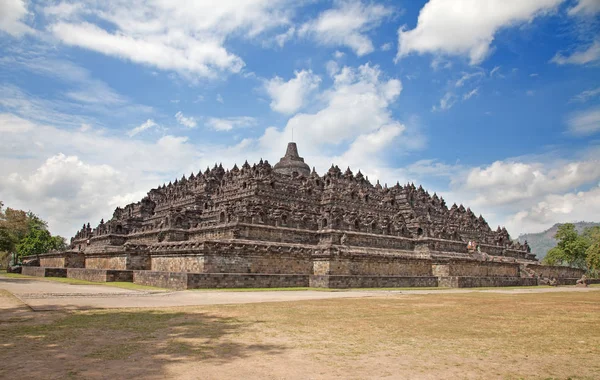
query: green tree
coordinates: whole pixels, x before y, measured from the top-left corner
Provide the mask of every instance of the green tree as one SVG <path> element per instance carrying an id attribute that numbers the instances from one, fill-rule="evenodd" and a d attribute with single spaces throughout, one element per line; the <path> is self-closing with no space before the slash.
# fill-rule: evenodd
<path id="1" fill-rule="evenodd" d="M 589 245 L 586 251 L 586 262 L 588 270 L 590 275 L 597 277 L 600 272 L 600 226 L 593 226 L 585 229 L 582 235 Z"/>
<path id="2" fill-rule="evenodd" d="M 578 234 L 574 225 L 569 222 L 558 227 L 555 237 L 558 241 L 557 246 L 549 251 L 546 258 L 544 258 L 544 263 L 551 265 L 567 265 L 582 268 L 586 268 L 586 251 L 591 244 L 590 240 L 586 236 Z"/>
<path id="3" fill-rule="evenodd" d="M 51 235 L 47 230 L 34 228 L 17 244 L 16 250 L 19 257 L 31 255 L 37 255 L 45 253 L 51 250 L 53 246 L 54 242 Z"/>
<path id="4" fill-rule="evenodd" d="M 12 253 L 16 253 L 19 258 L 26 255 L 33 255 L 45 253 L 51 250 L 63 250 L 67 248 L 66 240 L 60 236 L 52 236 L 48 230 L 48 226 L 46 222 L 31 211 L 27 212 L 9 208 L 3 209 L 3 202 L 0 201 L 0 260 L 4 257 L 4 262 Z"/>
<path id="5" fill-rule="evenodd" d="M 586 251 L 586 262 L 589 272 L 596 278 L 600 272 L 600 242 L 596 242 L 589 247 Z"/>
<path id="6" fill-rule="evenodd" d="M 559 248 L 555 247 L 548 251 L 546 255 L 542 261 L 547 265 L 556 266 L 554 265 L 559 265 L 563 264 L 563 262 L 564 258 L 563 253 Z"/>

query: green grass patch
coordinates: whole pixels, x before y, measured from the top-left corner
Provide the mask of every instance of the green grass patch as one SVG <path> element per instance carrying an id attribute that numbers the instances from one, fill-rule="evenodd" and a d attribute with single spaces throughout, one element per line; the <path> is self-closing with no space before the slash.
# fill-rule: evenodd
<path id="1" fill-rule="evenodd" d="M 168 289 L 156 287 L 136 284 L 129 282 L 96 282 L 78 279 L 59 277 L 45 277 L 29 276 L 20 274 L 6 273 L 0 273 L 0 276 L 11 278 L 36 279 L 42 281 L 50 281 L 64 283 L 74 285 L 98 285 L 121 288 L 133 290 L 144 290 L 165 291 Z"/>

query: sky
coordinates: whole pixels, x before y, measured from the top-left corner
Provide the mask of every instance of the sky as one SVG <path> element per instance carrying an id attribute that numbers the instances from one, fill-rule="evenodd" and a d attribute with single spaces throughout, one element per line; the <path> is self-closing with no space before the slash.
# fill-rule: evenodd
<path id="1" fill-rule="evenodd" d="M 221 162 L 227 168 L 264 159 L 276 164 L 292 137 L 305 161 L 321 175 L 333 164 L 365 173 L 372 183 L 402 184 L 413 182 L 444 197 L 448 205 L 461 204 L 484 216 L 491 226 L 504 225 L 512 236 L 543 230 L 558 222 L 600 221 L 600 0 L 397 0 L 393 1 L 185 0 L 38 1 L 0 0 L 0 200 L 9 207 L 31 210 L 49 222 L 50 232 L 70 237 L 88 220 L 93 225 L 112 216 L 113 209 L 141 199 L 152 188 Z"/>

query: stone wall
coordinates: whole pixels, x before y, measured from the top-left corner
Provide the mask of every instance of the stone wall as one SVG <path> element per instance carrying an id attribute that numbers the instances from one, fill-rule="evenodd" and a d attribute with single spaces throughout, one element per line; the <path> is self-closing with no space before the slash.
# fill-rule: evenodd
<path id="1" fill-rule="evenodd" d="M 195 255 L 188 255 L 184 256 L 182 255 L 173 256 L 175 255 L 156 256 L 152 255 L 150 258 L 151 264 L 151 270 L 165 272 L 191 272 L 200 273 L 204 272 L 204 256 L 200 254 Z"/>
<path id="2" fill-rule="evenodd" d="M 97 269 L 75 268 L 67 268 L 67 277 L 77 279 L 96 282 L 133 282 L 133 271 L 129 270 L 109 270 Z"/>
<path id="3" fill-rule="evenodd" d="M 65 267 L 65 257 L 40 257 L 40 267 Z"/>
<path id="4" fill-rule="evenodd" d="M 447 276 L 487 277 L 495 277 L 499 276 L 506 277 L 519 277 L 519 263 L 479 262 L 481 261 L 451 261 L 447 264 L 448 268 Z"/>
<path id="5" fill-rule="evenodd" d="M 529 264 L 525 267 L 532 270 L 539 276 L 550 278 L 574 278 L 579 279 L 585 272 L 584 270 L 580 269 L 561 266 L 550 266 L 533 264 Z"/>
<path id="6" fill-rule="evenodd" d="M 85 258 L 85 267 L 91 269 L 112 269 L 127 270 L 127 254 L 120 254 L 122 255 L 100 256 L 93 256 Z"/>
<path id="7" fill-rule="evenodd" d="M 41 267 L 48 267 L 59 268 L 64 267 L 79 268 L 83 268 L 85 264 L 85 259 L 83 254 L 70 252 L 63 252 L 59 253 L 53 253 L 39 256 L 40 264 Z"/>
<path id="8" fill-rule="evenodd" d="M 99 255 L 92 255 L 86 254 L 85 261 L 85 267 L 91 269 L 104 269 L 127 270 L 145 270 L 150 268 L 150 259 L 148 254 L 135 252 L 129 253 L 122 252 L 118 253 L 115 253 Z"/>
<path id="9" fill-rule="evenodd" d="M 188 289 L 205 288 L 274 288 L 297 287 L 309 287 L 309 275 L 293 275 L 287 274 L 283 275 L 275 274 L 240 274 L 228 273 L 224 274 L 210 273 L 203 274 L 191 273 L 188 276 Z"/>
<path id="10" fill-rule="evenodd" d="M 319 240 L 316 231 L 309 231 L 295 228 L 277 227 L 265 225 L 238 224 L 233 235 L 236 239 L 277 242 L 311 244 L 317 244 Z"/>
<path id="11" fill-rule="evenodd" d="M 413 239 L 388 235 L 384 235 L 346 231 L 333 231 L 321 233 L 321 240 L 326 242 L 330 241 L 335 244 L 343 244 L 349 246 L 393 249 L 406 250 L 413 250 L 415 247 L 415 242 Z"/>
<path id="12" fill-rule="evenodd" d="M 334 257 L 329 260 L 328 268 L 327 269 L 321 261 L 318 265 L 323 267 L 316 270 L 315 274 L 341 275 L 360 276 L 405 276 L 409 277 L 418 276 L 432 276 L 431 261 L 422 259 L 409 259 L 390 256 L 364 256 L 356 255 L 348 257 Z"/>
<path id="13" fill-rule="evenodd" d="M 205 288 L 264 288 L 287 287 L 309 287 L 309 275 L 284 275 L 254 274 L 216 273 L 196 273 L 141 271 L 134 271 L 133 280 L 135 284 L 167 288 L 178 290 Z"/>
<path id="14" fill-rule="evenodd" d="M 398 276 L 356 276 L 334 275 L 312 275 L 310 278 L 310 287 L 331 288 L 386 288 L 395 287 L 438 287 L 438 278 L 431 276 L 420 276 L 416 277 Z"/>
<path id="15" fill-rule="evenodd" d="M 439 287 L 460 288 L 485 287 L 525 286 L 538 286 L 537 278 L 507 277 L 469 277 L 452 276 L 448 277 L 439 277 Z"/>
<path id="16" fill-rule="evenodd" d="M 38 267 L 30 267 L 24 266 L 26 267 L 22 267 L 22 271 L 21 274 L 30 276 L 45 277 L 67 277 L 67 268 L 60 268 Z"/>
<path id="17" fill-rule="evenodd" d="M 187 289 L 187 273 L 179 272 L 161 272 L 153 271 L 137 270 L 133 272 L 133 282 L 140 285 L 151 286 L 174 289 L 177 290 L 183 290 Z"/>
<path id="18" fill-rule="evenodd" d="M 308 275 L 312 269 L 312 262 L 307 255 L 295 255 L 288 253 L 269 253 L 251 254 L 243 252 L 229 252 L 231 253 L 206 254 L 204 258 L 204 273 L 241 273 L 264 274 L 303 274 Z"/>

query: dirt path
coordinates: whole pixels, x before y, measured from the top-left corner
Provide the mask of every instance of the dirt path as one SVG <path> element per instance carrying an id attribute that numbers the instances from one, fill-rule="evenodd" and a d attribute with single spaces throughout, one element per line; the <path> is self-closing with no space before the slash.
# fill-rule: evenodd
<path id="1" fill-rule="evenodd" d="M 581 292 L 600 291 L 600 288 L 581 288 L 569 287 L 545 288 L 489 289 L 485 290 L 471 289 L 463 289 L 391 290 L 305 291 L 261 291 L 253 292 L 249 291 L 241 292 L 212 290 L 208 291 L 145 291 L 125 289 L 100 285 L 77 285 L 33 279 L 23 279 L 0 277 L 0 288 L 13 294 L 21 301 L 36 311 L 70 309 L 83 309 L 142 308 L 161 308 L 168 307 L 254 303 L 265 302 L 278 302 L 344 298 L 383 297 L 388 296 L 434 294 L 442 293 L 446 294 L 480 292 L 512 294 L 561 292 Z"/>

